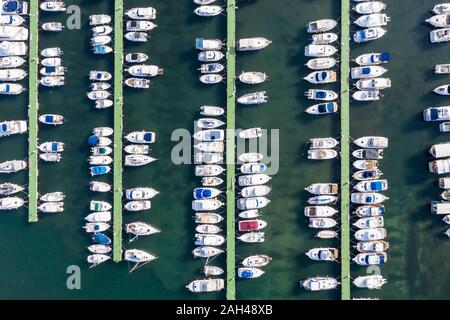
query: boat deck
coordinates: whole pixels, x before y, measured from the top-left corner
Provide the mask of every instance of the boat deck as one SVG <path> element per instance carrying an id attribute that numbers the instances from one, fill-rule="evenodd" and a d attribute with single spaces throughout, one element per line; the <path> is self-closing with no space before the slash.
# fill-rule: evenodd
<path id="1" fill-rule="evenodd" d="M 28 192 L 29 199 L 28 202 L 28 222 L 38 222 L 38 217 L 37 207 L 38 199 L 38 153 L 37 149 L 38 145 L 38 111 L 39 107 L 38 100 L 38 42 L 39 36 L 38 31 L 39 9 L 39 5 L 38 1 L 31 1 L 29 4 L 30 15 L 29 16 L 29 85 L 28 123 L 29 137 L 28 162 L 29 171 Z"/>
<path id="2" fill-rule="evenodd" d="M 120 262 L 122 259 L 122 189 L 123 179 L 122 174 L 123 170 L 122 166 L 123 146 L 122 138 L 123 136 L 123 51 L 124 47 L 123 32 L 123 17 L 124 13 L 123 4 L 123 0 L 115 0 L 114 29 L 114 153 L 113 176 L 113 262 Z"/>
<path id="3" fill-rule="evenodd" d="M 227 250 L 226 265 L 227 263 L 226 294 L 227 300 L 236 300 L 235 275 L 235 228 L 234 224 L 235 220 L 235 153 L 235 114 L 236 102 L 235 91 L 236 55 L 235 45 L 236 35 L 236 0 L 227 0 L 227 51 L 226 55 L 227 65 L 227 80 L 226 84 L 227 88 L 226 93 L 227 97 L 226 114 L 227 129 L 226 150 L 226 155 L 227 175 L 226 179 L 227 187 L 226 191 L 227 203 L 227 240 L 226 244 Z"/>
<path id="4" fill-rule="evenodd" d="M 341 186 L 341 273 L 341 300 L 350 300 L 350 206 L 350 115 L 350 87 L 349 89 L 350 60 L 350 0 L 341 0 L 341 48 L 340 67 L 341 107 L 340 115 L 341 129 Z"/>

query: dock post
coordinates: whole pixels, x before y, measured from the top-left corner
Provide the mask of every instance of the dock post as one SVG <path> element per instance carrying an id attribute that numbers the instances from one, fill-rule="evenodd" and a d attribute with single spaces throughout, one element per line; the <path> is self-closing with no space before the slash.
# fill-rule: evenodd
<path id="1" fill-rule="evenodd" d="M 123 0 L 115 0 L 114 29 L 114 153 L 113 176 L 113 262 L 120 262 L 122 259 L 122 182 L 122 169 L 123 143 L 122 139 L 123 135 L 123 49 L 124 45 L 123 34 L 123 16 L 124 12 L 123 5 Z"/>
<path id="2" fill-rule="evenodd" d="M 227 300 L 236 300 L 235 277 L 235 223 L 235 163 L 236 159 L 235 154 L 235 109 L 236 105 L 235 90 L 236 56 L 235 44 L 236 38 L 236 0 L 227 0 L 227 50 L 226 54 L 227 64 L 226 95 L 227 93 L 226 117 L 227 127 L 226 150 L 226 161 L 227 171 L 226 182 L 227 186 L 226 193 L 227 200 L 226 205 L 227 209 L 226 218 L 227 224 L 226 228 L 227 232 L 227 241 L 226 246 L 227 252 L 226 263 L 227 267 L 226 290 L 226 296 Z"/>
<path id="3" fill-rule="evenodd" d="M 341 193 L 341 300 L 350 300 L 350 206 L 350 115 L 350 99 L 349 84 L 350 62 L 350 0 L 341 0 L 341 50 L 340 73 L 341 99 L 341 109 L 340 113 L 341 131 L 341 179 L 340 183 Z"/>
<path id="4" fill-rule="evenodd" d="M 28 206 L 28 222 L 37 222 L 38 220 L 37 204 L 38 200 L 38 153 L 37 149 L 38 145 L 38 111 L 39 107 L 38 102 L 38 44 L 39 36 L 38 32 L 39 8 L 39 4 L 37 0 L 29 2 L 30 13 L 29 18 L 29 85 L 28 124 L 29 137 L 28 140 L 29 147 L 28 152 Z"/>

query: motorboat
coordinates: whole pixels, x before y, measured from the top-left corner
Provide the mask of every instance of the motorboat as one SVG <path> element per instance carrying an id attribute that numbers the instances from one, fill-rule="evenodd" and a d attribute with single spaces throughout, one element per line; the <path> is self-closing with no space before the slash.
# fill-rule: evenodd
<path id="1" fill-rule="evenodd" d="M 377 217 L 367 217 L 358 219 L 357 221 L 353 223 L 354 226 L 360 229 L 368 229 L 379 228 L 384 227 L 384 219 L 381 215 Z"/>
<path id="2" fill-rule="evenodd" d="M 91 30 L 93 34 L 93 36 L 103 36 L 108 35 L 112 33 L 113 29 L 111 26 L 107 25 L 102 25 L 98 26 L 95 26 L 91 28 Z"/>
<path id="3" fill-rule="evenodd" d="M 355 59 L 354 60 L 358 65 L 363 66 L 377 65 L 386 63 L 390 61 L 390 55 L 387 51 L 382 53 L 369 53 L 360 55 Z"/>
<path id="4" fill-rule="evenodd" d="M 111 257 L 107 255 L 103 254 L 92 254 L 87 256 L 87 261 L 90 265 L 91 263 L 91 267 L 97 266 L 98 264 L 102 263 L 111 259 Z"/>
<path id="5" fill-rule="evenodd" d="M 250 220 L 238 221 L 238 230 L 242 232 L 253 231 L 261 230 L 267 226 L 267 222 L 263 220 L 257 219 L 254 219 Z"/>
<path id="6" fill-rule="evenodd" d="M 22 16 L 18 15 L 11 15 L 4 14 L 0 15 L 0 25 L 15 26 L 21 26 L 25 21 L 25 20 Z"/>
<path id="7" fill-rule="evenodd" d="M 269 186 L 261 185 L 257 186 L 251 186 L 243 188 L 240 193 L 242 197 L 248 198 L 251 197 L 259 197 L 264 196 L 270 193 L 271 189 Z"/>
<path id="8" fill-rule="evenodd" d="M 375 91 L 384 89 L 392 87 L 391 86 L 391 80 L 388 78 L 373 78 L 369 79 L 361 79 L 356 82 L 355 85 L 359 90 L 368 90 L 370 91 L 375 90 Z M 379 93 L 377 93 L 378 97 Z M 356 98 L 358 97 L 353 97 Z"/>
<path id="9" fill-rule="evenodd" d="M 337 225 L 337 223 L 334 219 L 330 218 L 309 218 L 309 222 L 308 225 L 310 228 L 314 228 L 325 229 L 331 228 Z"/>
<path id="10" fill-rule="evenodd" d="M 444 190 L 440 195 L 440 197 L 444 200 L 450 200 L 450 190 Z"/>
<path id="11" fill-rule="evenodd" d="M 381 95 L 379 91 L 377 90 L 360 90 L 362 91 L 357 91 L 352 94 L 352 98 L 357 101 L 366 101 L 364 102 L 371 101 L 377 101 L 379 100 Z"/>
<path id="12" fill-rule="evenodd" d="M 382 277 L 382 275 L 368 275 L 366 276 L 360 276 L 354 279 L 353 283 L 356 287 L 360 288 L 375 289 L 380 289 L 386 282 L 387 284 L 387 280 Z"/>
<path id="13" fill-rule="evenodd" d="M 126 11 L 125 15 L 132 19 L 141 20 L 151 20 L 156 19 L 156 11 L 157 10 L 152 7 L 136 7 L 138 8 L 133 8 Z"/>
<path id="14" fill-rule="evenodd" d="M 379 204 L 389 199 L 389 198 L 379 193 L 372 192 L 368 193 L 352 193 L 351 196 L 351 202 L 357 204 Z"/>
<path id="15" fill-rule="evenodd" d="M 0 198 L 0 210 L 12 210 L 17 209 L 23 206 L 25 202 L 24 200 L 18 197 L 6 197 L 4 198 Z"/>
<path id="16" fill-rule="evenodd" d="M 359 14 L 371 14 L 378 13 L 385 9 L 386 8 L 386 4 L 380 1 L 370 1 L 366 2 L 359 3 L 355 6 L 351 8 Z"/>
<path id="17" fill-rule="evenodd" d="M 200 5 L 208 5 L 213 3 L 217 0 L 193 0 L 194 3 Z"/>
<path id="18" fill-rule="evenodd" d="M 244 153 L 238 156 L 238 160 L 241 162 L 257 162 L 262 160 L 263 159 L 263 155 L 261 153 L 257 153 L 251 152 L 249 153 Z"/>
<path id="19" fill-rule="evenodd" d="M 355 185 L 355 189 L 360 192 L 377 192 L 384 191 L 388 189 L 388 184 L 387 180 L 383 179 L 382 180 L 378 180 L 362 181 Z"/>
<path id="20" fill-rule="evenodd" d="M 61 66 L 53 66 L 51 67 L 44 67 L 40 69 L 40 74 L 44 76 L 63 76 L 65 73 L 65 68 Z"/>
<path id="21" fill-rule="evenodd" d="M 130 75 L 138 77 L 152 77 L 163 74 L 163 69 L 155 65 L 134 65 L 127 69 Z"/>
<path id="22" fill-rule="evenodd" d="M 21 134 L 27 132 L 28 128 L 27 126 L 27 122 L 23 120 L 11 120 L 13 121 L 8 121 L 0 122 L 0 137 L 3 137 L 12 135 L 17 134 Z"/>
<path id="23" fill-rule="evenodd" d="M 195 188 L 193 191 L 193 197 L 195 200 L 206 199 L 210 199 L 215 198 L 221 194 L 222 192 L 221 190 L 211 187 L 205 187 L 201 188 Z"/>
<path id="24" fill-rule="evenodd" d="M 135 263 L 142 263 L 152 261 L 158 258 L 158 257 L 146 251 L 137 249 L 129 249 L 124 251 L 124 260 L 127 261 Z"/>
<path id="25" fill-rule="evenodd" d="M 89 75 L 89 79 L 95 81 L 107 81 L 112 79 L 112 74 L 106 71 L 90 71 Z"/>
<path id="26" fill-rule="evenodd" d="M 260 92 L 256 92 L 242 95 L 237 100 L 238 103 L 246 105 L 250 105 L 266 103 L 268 98 L 267 94 L 266 96 L 266 91 L 258 91 Z"/>
<path id="27" fill-rule="evenodd" d="M 319 33 L 317 34 L 313 34 L 311 40 L 312 40 L 312 44 L 320 45 L 323 44 L 330 44 L 338 40 L 338 35 L 335 33 Z"/>
<path id="28" fill-rule="evenodd" d="M 113 50 L 113 48 L 107 45 L 94 45 L 93 44 L 92 49 L 93 54 L 104 54 L 111 53 Z"/>
<path id="29" fill-rule="evenodd" d="M 203 74 L 219 73 L 223 71 L 225 67 L 222 64 L 218 63 L 208 63 L 206 64 L 202 64 L 198 70 Z"/>
<path id="30" fill-rule="evenodd" d="M 338 193 L 339 188 L 337 183 L 314 183 L 305 188 L 305 190 L 313 194 L 318 195 L 333 195 Z"/>
<path id="31" fill-rule="evenodd" d="M 86 220 L 89 222 L 107 222 L 111 221 L 111 212 L 107 211 L 102 211 L 104 212 L 94 212 L 86 216 L 85 219 Z"/>
<path id="32" fill-rule="evenodd" d="M 357 149 L 352 152 L 352 156 L 359 159 L 372 160 L 378 160 L 383 159 L 383 149 Z"/>
<path id="33" fill-rule="evenodd" d="M 362 43 L 372 41 L 380 38 L 384 36 L 387 31 L 384 29 L 380 27 L 372 27 L 374 28 L 369 28 L 361 30 L 355 32 L 353 38 L 355 43 Z"/>
<path id="34" fill-rule="evenodd" d="M 25 42 L 13 41 L 0 41 L 0 57 L 15 56 L 22 56 L 27 54 L 27 46 Z"/>
<path id="35" fill-rule="evenodd" d="M 450 172 L 450 158 L 445 158 L 447 159 L 442 159 L 429 162 L 429 171 L 432 173 L 441 174 Z"/>
<path id="36" fill-rule="evenodd" d="M 113 39 L 109 36 L 105 36 L 107 35 L 103 36 L 93 36 L 90 41 L 90 42 L 93 47 L 98 46 L 106 45 L 110 43 L 112 40 Z"/>
<path id="37" fill-rule="evenodd" d="M 339 254 L 339 250 L 335 248 L 314 248 L 305 253 L 307 257 L 308 256 L 311 260 L 320 261 L 336 261 L 338 258 Z"/>
<path id="38" fill-rule="evenodd" d="M 223 230 L 219 227 L 215 225 L 211 224 L 200 224 L 195 228 L 196 232 L 200 233 L 211 234 L 216 234 L 222 231 Z"/>
<path id="39" fill-rule="evenodd" d="M 446 84 L 447 85 L 443 85 L 439 86 L 433 90 L 433 92 L 439 95 L 450 95 L 450 89 L 449 91 L 450 85 Z"/>
<path id="40" fill-rule="evenodd" d="M 195 245 L 204 246 L 220 246 L 225 242 L 225 238 L 223 236 L 214 234 L 206 234 L 200 233 L 194 235 Z"/>
<path id="41" fill-rule="evenodd" d="M 44 202 L 38 206 L 38 210 L 45 213 L 56 213 L 63 212 L 64 210 L 64 203 L 62 202 Z"/>
<path id="42" fill-rule="evenodd" d="M 203 212 L 196 212 L 194 218 L 194 222 L 198 224 L 216 224 L 220 222 L 225 219 L 220 215 L 215 213 Z"/>
<path id="43" fill-rule="evenodd" d="M 111 136 L 114 132 L 113 128 L 109 127 L 96 127 L 92 130 L 92 134 L 93 134 L 99 137 L 104 137 Z"/>
<path id="44" fill-rule="evenodd" d="M 337 99 L 339 95 L 335 92 L 330 90 L 314 89 L 309 89 L 305 94 L 306 97 L 311 100 L 326 101 L 332 101 Z"/>
<path id="45" fill-rule="evenodd" d="M 126 135 L 125 137 L 129 142 L 134 143 L 139 143 L 148 144 L 153 143 L 156 141 L 156 137 L 154 132 L 148 131 L 135 131 Z"/>
<path id="46" fill-rule="evenodd" d="M 125 59 L 126 62 L 131 63 L 139 63 L 144 62 L 149 59 L 149 56 L 147 54 L 143 53 L 128 53 L 130 54 L 126 54 Z"/>
<path id="47" fill-rule="evenodd" d="M 332 113 L 336 113 L 338 110 L 338 104 L 335 102 L 326 102 L 324 103 L 316 104 L 309 107 L 305 110 L 306 113 L 314 115 L 320 115 Z M 330 155 L 331 155 L 331 153 L 327 151 Z"/>
<path id="48" fill-rule="evenodd" d="M 258 138 L 262 136 L 263 135 L 262 130 L 261 128 L 257 127 L 255 128 L 251 128 L 239 131 L 238 134 L 239 138 L 244 139 Z"/>
<path id="49" fill-rule="evenodd" d="M 195 211 L 213 211 L 218 209 L 224 205 L 225 204 L 216 199 L 205 199 L 201 200 L 193 200 L 192 203 L 192 209 Z"/>
<path id="50" fill-rule="evenodd" d="M 207 51 L 203 51 L 198 54 L 198 60 L 202 62 L 215 62 L 219 61 L 223 59 L 225 55 L 221 52 L 216 50 L 209 50 Z"/>
<path id="51" fill-rule="evenodd" d="M 87 247 L 88 251 L 92 252 L 90 253 L 101 254 L 106 254 L 112 251 L 112 249 L 110 246 L 99 244 L 95 244 Z"/>
<path id="52" fill-rule="evenodd" d="M 49 48 L 44 49 L 39 53 L 45 58 L 58 57 L 62 55 L 63 53 L 63 51 L 58 47 L 51 47 Z"/>
<path id="53" fill-rule="evenodd" d="M 216 256 L 224 252 L 224 250 L 215 247 L 209 246 L 200 246 L 191 251 L 195 258 L 199 257 L 200 258 L 208 258 Z"/>
<path id="54" fill-rule="evenodd" d="M 113 101 L 109 99 L 99 99 L 94 101 L 95 103 L 94 107 L 97 109 L 103 109 L 108 108 L 113 106 Z"/>
<path id="55" fill-rule="evenodd" d="M 225 137 L 225 131 L 221 129 L 209 129 L 205 130 L 201 130 L 194 133 L 193 135 L 193 139 L 205 142 L 213 142 L 217 141 L 220 142 L 224 141 Z"/>
<path id="56" fill-rule="evenodd" d="M 239 267 L 237 270 L 237 274 L 239 278 L 248 279 L 257 278 L 261 276 L 265 273 L 264 271 L 258 268 L 252 267 L 251 268 L 247 267 Z"/>
<path id="57" fill-rule="evenodd" d="M 62 1 L 45 1 L 40 3 L 40 9 L 44 11 L 55 12 L 62 12 L 66 11 L 65 3 Z"/>
<path id="58" fill-rule="evenodd" d="M 445 215 L 443 219 L 441 220 L 447 224 L 450 224 L 450 215 Z"/>
<path id="59" fill-rule="evenodd" d="M 317 277 L 309 278 L 303 281 L 300 281 L 300 285 L 305 289 L 309 291 L 320 291 L 336 289 L 338 284 L 339 284 L 337 280 L 335 278 L 329 277 L 321 277 Z"/>
<path id="60" fill-rule="evenodd" d="M 203 268 L 203 272 L 205 275 L 206 276 L 216 276 L 220 275 L 224 273 L 224 270 L 219 267 L 215 266 L 205 265 Z"/>
<path id="61" fill-rule="evenodd" d="M 93 233 L 102 232 L 107 230 L 111 227 L 110 226 L 108 223 L 102 222 L 98 222 L 96 223 L 86 223 L 83 227 L 87 233 Z"/>
<path id="62" fill-rule="evenodd" d="M 265 233 L 263 232 L 247 232 L 237 237 L 238 240 L 248 243 L 261 243 L 265 241 Z"/>
<path id="63" fill-rule="evenodd" d="M 272 43 L 272 41 L 267 39 L 263 37 L 256 37 L 252 38 L 247 38 L 239 39 L 236 44 L 236 50 L 239 51 L 251 51 L 264 49 Z"/>
<path id="64" fill-rule="evenodd" d="M 40 153 L 39 156 L 39 158 L 47 162 L 59 162 L 62 158 L 61 154 L 59 153 Z"/>
<path id="65" fill-rule="evenodd" d="M 42 152 L 46 153 L 55 152 L 63 152 L 64 150 L 64 143 L 60 142 L 44 142 L 38 146 L 38 149 Z"/>
<path id="66" fill-rule="evenodd" d="M 368 253 L 360 253 L 355 256 L 352 260 L 356 262 L 359 265 L 382 265 L 386 263 L 387 261 L 387 254 L 384 252 L 370 252 Z"/>
<path id="67" fill-rule="evenodd" d="M 442 29 L 438 29 L 431 31 L 429 36 L 430 38 L 431 43 L 439 43 L 446 42 L 450 41 L 450 28 L 440 28 Z"/>
<path id="68" fill-rule="evenodd" d="M 218 116 L 223 115 L 225 111 L 224 110 L 223 108 L 215 106 L 206 106 L 206 105 L 200 107 L 200 114 L 206 116 Z"/>
<path id="69" fill-rule="evenodd" d="M 65 77 L 63 76 L 43 76 L 39 81 L 40 84 L 47 87 L 54 87 L 63 86 L 65 83 Z"/>
<path id="70" fill-rule="evenodd" d="M 309 141 L 309 143 L 310 149 L 331 149 L 337 146 L 339 143 L 336 139 L 329 137 L 331 138 L 311 138 Z"/>
<path id="71" fill-rule="evenodd" d="M 11 83 L 0 83 L 0 94 L 7 95 L 17 95 L 23 92 L 24 89 L 22 85 L 21 84 Z"/>
<path id="72" fill-rule="evenodd" d="M 96 181 L 91 181 L 89 184 L 90 190 L 96 192 L 107 192 L 111 191 L 111 185 L 108 184 L 108 183 Z"/>
<path id="73" fill-rule="evenodd" d="M 221 50 L 223 43 L 221 40 L 217 39 L 212 39 L 196 38 L 195 43 L 195 45 L 196 49 L 201 50 Z"/>
<path id="74" fill-rule="evenodd" d="M 146 165 L 152 162 L 157 160 L 157 159 L 147 155 L 137 154 L 128 154 L 130 155 L 126 155 L 124 159 L 124 165 L 127 166 L 141 166 Z"/>
<path id="75" fill-rule="evenodd" d="M 39 198 L 40 201 L 49 202 L 59 202 L 65 199 L 65 194 L 62 192 L 50 192 L 52 193 L 47 193 L 43 195 Z"/>
<path id="76" fill-rule="evenodd" d="M 321 45 L 311 44 L 307 46 L 306 46 L 304 51 L 304 55 L 307 57 L 329 57 L 333 55 L 337 52 L 337 50 L 334 46 L 330 45 Z"/>
<path id="77" fill-rule="evenodd" d="M 225 149 L 225 147 L 224 142 L 202 142 L 195 145 L 194 146 L 195 149 L 202 152 L 210 152 L 223 153 Z"/>
<path id="78" fill-rule="evenodd" d="M 444 233 L 447 237 L 448 238 L 450 238 L 450 228 L 448 228 Z"/>
<path id="79" fill-rule="evenodd" d="M 378 149 L 383 149 L 388 147 L 388 138 L 379 136 L 364 136 L 362 137 L 354 140 L 353 143 L 359 147 L 363 148 Z"/>
<path id="80" fill-rule="evenodd" d="M 443 177 L 445 178 L 440 178 L 439 181 L 439 187 L 443 189 L 450 189 L 450 177 Z"/>
<path id="81" fill-rule="evenodd" d="M 259 174 L 254 174 L 242 175 L 238 177 L 238 184 L 240 187 L 251 186 L 259 185 L 263 185 L 270 181 L 271 177 L 266 174 L 262 173 L 257 173 Z"/>
<path id="82" fill-rule="evenodd" d="M 319 20 L 313 21 L 307 24 L 307 32 L 309 33 L 313 33 L 326 32 L 331 30 L 337 26 L 337 21 L 336 21 L 332 19 L 323 19 Z"/>
<path id="83" fill-rule="evenodd" d="M 324 57 L 322 58 L 315 58 L 308 60 L 309 61 L 305 64 L 309 69 L 316 70 L 320 70 L 329 69 L 335 66 L 337 62 L 335 58 L 329 57 Z"/>
<path id="84" fill-rule="evenodd" d="M 434 69 L 435 74 L 449 74 L 450 72 L 450 64 L 439 64 L 435 65 L 435 71 Z"/>
<path id="85" fill-rule="evenodd" d="M 0 196 L 8 196 L 25 190 L 25 188 L 19 185 L 11 183 L 4 183 L 0 184 Z"/>
<path id="86" fill-rule="evenodd" d="M 315 205 L 313 206 L 306 206 L 304 209 L 304 215 L 307 217 L 315 217 L 313 218 L 322 217 L 331 217 L 337 213 L 339 211 L 332 207 L 324 205 Z"/>
<path id="87" fill-rule="evenodd" d="M 140 187 L 136 188 L 126 189 L 125 192 L 126 199 L 131 200 L 147 200 L 152 198 L 159 194 L 159 191 L 156 190 L 152 188 L 144 187 Z"/>
<path id="88" fill-rule="evenodd" d="M 441 28 L 450 27 L 450 13 L 445 13 L 447 14 L 443 14 L 435 15 L 425 20 L 425 22 L 426 22 L 433 26 L 437 28 Z"/>
<path id="89" fill-rule="evenodd" d="M 146 89 L 150 87 L 150 80 L 141 78 L 129 78 L 124 81 L 124 82 L 128 87 L 135 88 Z"/>
<path id="90" fill-rule="evenodd" d="M 93 135 L 89 137 L 88 141 L 89 145 L 94 146 L 98 146 L 103 147 L 108 146 L 112 144 L 112 140 L 110 138 L 96 135 Z"/>
<path id="91" fill-rule="evenodd" d="M 386 26 L 390 20 L 390 16 L 389 18 L 386 14 L 380 13 L 372 13 L 374 14 L 363 15 L 358 18 L 353 22 L 360 27 L 365 28 L 377 27 Z"/>
<path id="92" fill-rule="evenodd" d="M 438 158 L 449 157 L 450 155 L 450 142 L 444 142 L 446 143 L 442 143 L 434 144 L 434 145 L 430 147 L 429 152 L 433 157 Z"/>
<path id="93" fill-rule="evenodd" d="M 222 13 L 224 9 L 220 6 L 216 5 L 204 5 L 197 7 L 194 11 L 195 14 L 199 16 L 205 17 L 209 17 L 216 16 Z"/>
<path id="94" fill-rule="evenodd" d="M 23 79 L 27 76 L 27 72 L 25 70 L 19 69 L 0 69 L 0 81 L 19 81 Z"/>
<path id="95" fill-rule="evenodd" d="M 113 161 L 112 157 L 105 155 L 92 155 L 94 156 L 90 156 L 87 160 L 88 161 L 90 165 L 107 165 L 112 163 Z"/>
<path id="96" fill-rule="evenodd" d="M 136 144 L 132 144 L 124 147 L 124 151 L 129 154 L 148 154 L 149 152 L 149 146 L 147 145 L 139 144 L 141 145 Z"/>
<path id="97" fill-rule="evenodd" d="M 197 120 L 196 124 L 198 128 L 203 129 L 214 129 L 222 126 L 226 123 L 218 119 L 212 118 L 201 118 Z"/>
<path id="98" fill-rule="evenodd" d="M 380 76 L 387 72 L 387 71 L 388 70 L 381 66 L 366 66 L 362 67 L 355 67 L 351 68 L 351 78 L 355 80 L 356 79 L 362 79 L 375 78 Z"/>
<path id="99" fill-rule="evenodd" d="M 363 229 L 356 231 L 354 235 L 356 240 L 361 241 L 371 241 L 382 240 L 387 236 L 387 232 L 385 228 L 376 228 L 374 229 Z"/>
<path id="100" fill-rule="evenodd" d="M 5 57 L 1 57 L 0 60 L 0 68 L 14 68 L 22 66 L 25 62 L 25 59 L 22 58 L 18 56 L 9 56 Z"/>
<path id="101" fill-rule="evenodd" d="M 27 1 L 13 0 L 10 0 L 6 1 L 2 1 L 1 6 L 1 13 L 3 14 L 24 15 L 28 14 L 28 3 Z"/>
<path id="102" fill-rule="evenodd" d="M 61 66 L 62 64 L 62 59 L 58 57 L 52 57 L 50 58 L 45 58 L 40 61 L 40 62 L 43 66 L 50 67 L 54 67 Z"/>
<path id="103" fill-rule="evenodd" d="M 238 216 L 243 219 L 254 219 L 260 217 L 261 215 L 258 209 L 250 209 L 252 210 L 247 210 L 239 212 Z"/>
<path id="104" fill-rule="evenodd" d="M 259 255 L 254 255 L 246 257 L 241 263 L 243 266 L 251 268 L 254 267 L 262 267 L 267 265 L 271 262 L 272 258 L 266 255 L 258 254 Z"/>
<path id="105" fill-rule="evenodd" d="M 258 209 L 262 208 L 266 206 L 270 203 L 270 200 L 265 197 L 261 196 L 256 196 L 258 197 L 253 197 L 238 199 L 236 203 L 239 210 L 243 210 Z"/>
<path id="106" fill-rule="evenodd" d="M 27 162 L 26 162 L 22 160 L 9 160 L 11 161 L 7 161 L 0 163 L 0 173 L 14 173 L 24 169 L 27 168 Z"/>
<path id="107" fill-rule="evenodd" d="M 440 106 L 438 107 L 430 107 L 424 110 L 423 113 L 423 117 L 424 121 L 435 121 L 450 120 L 450 106 Z"/>
<path id="108" fill-rule="evenodd" d="M 103 14 L 98 14 L 96 15 L 92 15 L 89 17 L 90 23 L 91 26 L 104 25 L 110 24 L 112 19 L 111 16 Z"/>
<path id="109" fill-rule="evenodd" d="M 55 32 L 60 32 L 64 29 L 64 25 L 60 22 L 47 22 L 42 24 L 42 28 L 44 31 Z"/>
<path id="110" fill-rule="evenodd" d="M 126 21 L 125 27 L 127 32 L 131 31 L 135 31 L 140 32 L 150 31 L 157 27 L 158 26 L 154 23 L 150 21 L 140 20 L 134 20 L 130 21 Z"/>
<path id="111" fill-rule="evenodd" d="M 62 115 L 52 114 L 46 114 L 39 116 L 39 122 L 40 122 L 44 124 L 55 125 L 59 125 L 63 123 L 64 122 L 64 118 Z"/>
<path id="112" fill-rule="evenodd" d="M 308 204 L 313 205 L 321 205 L 332 204 L 336 203 L 337 199 L 338 199 L 337 196 L 327 195 L 320 195 L 312 197 L 311 197 L 307 200 Z"/>
<path id="113" fill-rule="evenodd" d="M 217 176 L 223 173 L 225 170 L 222 166 L 218 165 L 196 165 L 195 168 L 195 174 L 196 176 L 205 177 L 210 177 Z"/>
<path id="114" fill-rule="evenodd" d="M 0 25 L 0 41 L 24 41 L 28 40 L 29 34 L 27 27 L 15 26 Z"/>
<path id="115" fill-rule="evenodd" d="M 440 4 L 436 4 L 431 11 L 432 12 L 436 14 L 441 14 L 450 13 L 450 3 L 438 3 Z"/>
<path id="116" fill-rule="evenodd" d="M 109 203 L 105 201 L 90 200 L 90 210 L 95 211 L 107 211 L 111 209 L 112 207 L 113 206 Z"/>
<path id="117" fill-rule="evenodd" d="M 363 241 L 356 243 L 358 244 L 353 247 L 355 248 L 360 252 L 383 252 L 389 249 L 389 243 L 383 240 L 377 240 L 375 241 Z"/>
<path id="118" fill-rule="evenodd" d="M 302 78 L 306 80 L 310 83 L 315 84 L 321 84 L 332 83 L 337 81 L 337 75 L 335 71 L 325 70 L 327 71 L 316 71 L 309 74 L 306 77 Z"/>
<path id="119" fill-rule="evenodd" d="M 252 174 L 263 173 L 265 172 L 267 167 L 265 164 L 256 162 L 249 162 L 251 163 L 246 163 L 241 165 L 240 169 L 241 173 L 246 174 Z"/>
<path id="120" fill-rule="evenodd" d="M 112 242 L 110 238 L 102 233 L 94 233 L 94 234 L 91 239 L 92 239 L 93 242 L 98 244 L 107 245 L 111 244 L 111 242 Z"/>
<path id="121" fill-rule="evenodd" d="M 312 150 L 308 150 L 308 159 L 315 160 L 326 160 L 335 158 L 338 156 L 338 152 L 336 150 L 328 149 L 316 149 Z"/>
<path id="122" fill-rule="evenodd" d="M 136 236 L 146 236 L 158 233 L 162 232 L 161 231 L 161 230 L 152 226 L 152 225 L 143 222 L 137 221 L 139 222 L 133 222 L 125 225 L 125 229 L 126 233 L 128 233 L 132 234 Z"/>
<path id="123" fill-rule="evenodd" d="M 338 232 L 333 230 L 321 230 L 316 233 L 315 237 L 322 239 L 331 239 L 338 238 Z"/>
<path id="124" fill-rule="evenodd" d="M 217 292 L 224 289 L 225 285 L 224 280 L 222 279 L 204 279 L 200 280 L 195 280 L 189 283 L 186 287 L 189 291 L 196 293 L 211 292 Z"/>
<path id="125" fill-rule="evenodd" d="M 432 201 L 431 204 L 431 213 L 439 215 L 446 215 L 450 214 L 450 202 L 448 201 Z"/>
<path id="126" fill-rule="evenodd" d="M 259 84 L 264 82 L 267 80 L 267 76 L 266 73 L 262 72 L 243 72 L 239 75 L 238 79 L 243 83 L 250 84 Z"/>
<path id="127" fill-rule="evenodd" d="M 127 202 L 124 207 L 126 210 L 135 212 L 136 211 L 142 211 L 147 210 L 151 208 L 151 202 L 148 200 L 135 200 L 133 201 Z"/>

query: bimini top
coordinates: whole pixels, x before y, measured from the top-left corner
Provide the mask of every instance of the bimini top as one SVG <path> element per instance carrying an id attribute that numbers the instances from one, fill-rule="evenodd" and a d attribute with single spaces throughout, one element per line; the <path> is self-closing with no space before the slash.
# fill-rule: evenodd
<path id="1" fill-rule="evenodd" d="M 151 133 L 145 133 L 144 136 L 144 141 L 149 141 L 149 142 L 153 141 L 153 134 Z"/>
<path id="2" fill-rule="evenodd" d="M 99 137 L 95 135 L 93 135 L 89 137 L 88 141 L 89 145 L 95 145 L 99 143 Z"/>
<path id="3" fill-rule="evenodd" d="M 334 107 L 332 102 L 329 102 L 331 103 L 321 104 L 318 107 L 318 109 L 320 113 L 324 113 L 328 112 L 330 113 L 334 112 Z"/>
<path id="4" fill-rule="evenodd" d="M 371 182 L 370 185 L 370 190 L 375 191 L 381 191 L 383 187 L 382 185 L 383 185 L 381 181 L 374 181 L 376 182 Z"/>

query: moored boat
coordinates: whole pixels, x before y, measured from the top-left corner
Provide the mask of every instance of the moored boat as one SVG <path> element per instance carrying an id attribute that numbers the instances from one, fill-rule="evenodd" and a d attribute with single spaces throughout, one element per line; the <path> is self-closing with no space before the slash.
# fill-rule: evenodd
<path id="1" fill-rule="evenodd" d="M 313 21 L 307 24 L 307 32 L 310 33 L 314 33 L 325 32 L 329 31 L 337 26 L 337 22 L 335 20 L 331 19 L 323 19 L 319 20 Z"/>
<path id="2" fill-rule="evenodd" d="M 338 211 L 332 207 L 324 205 L 318 205 L 314 206 L 306 206 L 304 209 L 304 215 L 307 217 L 330 217 L 336 214 Z"/>
<path id="3" fill-rule="evenodd" d="M 306 190 L 313 194 L 318 195 L 330 195 L 337 194 L 339 188 L 337 183 L 314 183 L 305 188 L 305 190 Z"/>
<path id="4" fill-rule="evenodd" d="M 300 285 L 305 289 L 309 291 L 320 291 L 336 289 L 337 285 L 339 284 L 337 280 L 335 278 L 329 277 L 321 277 L 317 277 L 309 278 L 303 281 L 300 281 Z"/>
<path id="5" fill-rule="evenodd" d="M 225 288 L 224 280 L 222 279 L 205 279 L 201 280 L 195 280 L 189 283 L 186 287 L 189 291 L 196 293 L 209 292 L 216 292 L 221 290 Z"/>
<path id="6" fill-rule="evenodd" d="M 380 275 L 368 275 L 366 276 L 360 276 L 354 279 L 353 283 L 356 287 L 360 288 L 375 289 L 379 289 L 388 281 L 385 279 Z"/>
<path id="7" fill-rule="evenodd" d="M 126 210 L 135 212 L 138 211 L 142 211 L 147 210 L 151 208 L 151 202 L 148 200 L 133 200 L 135 201 L 130 201 L 126 203 L 124 207 Z"/>
<path id="8" fill-rule="evenodd" d="M 239 39 L 236 44 L 236 50 L 241 51 L 249 51 L 260 50 L 265 48 L 273 42 L 263 37 L 255 37 L 253 38 L 247 38 Z"/>

